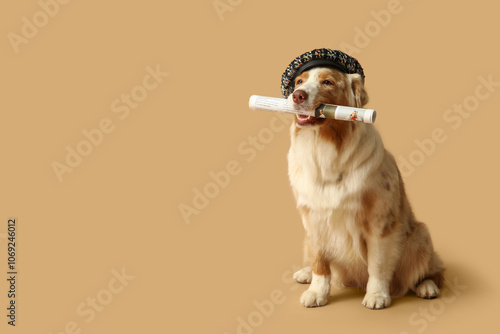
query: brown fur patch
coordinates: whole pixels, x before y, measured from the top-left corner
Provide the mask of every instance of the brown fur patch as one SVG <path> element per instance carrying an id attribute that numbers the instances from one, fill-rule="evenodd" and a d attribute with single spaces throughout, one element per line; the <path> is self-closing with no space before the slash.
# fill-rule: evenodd
<path id="1" fill-rule="evenodd" d="M 321 126 L 320 133 L 321 137 L 326 140 L 331 141 L 336 146 L 337 150 L 341 150 L 344 144 L 348 137 L 353 131 L 353 127 L 354 123 L 353 122 L 339 121 L 330 119 L 326 119 Z"/>
<path id="2" fill-rule="evenodd" d="M 365 217 L 362 221 L 363 228 L 366 233 L 369 234 L 371 233 L 371 229 L 368 219 Z"/>
<path id="3" fill-rule="evenodd" d="M 330 267 L 330 262 L 322 253 L 318 253 L 314 260 L 312 264 L 312 272 L 317 275 L 321 275 L 326 276 L 331 274 Z"/>
<path id="4" fill-rule="evenodd" d="M 391 297 L 395 298 L 400 297 L 404 295 L 408 292 L 409 287 L 406 283 L 405 281 L 398 277 L 399 276 L 397 270 L 399 270 L 400 269 L 396 269 L 396 271 L 391 281 L 390 286 L 390 293 Z"/>
<path id="5" fill-rule="evenodd" d="M 392 210 L 391 210 L 388 215 L 386 224 L 383 229 L 382 231 L 381 238 L 386 237 L 394 232 L 399 225 L 399 222 L 394 214 Z"/>
<path id="6" fill-rule="evenodd" d="M 408 222 L 408 229 L 406 234 L 406 238 L 409 238 L 414 233 L 415 229 L 415 222 L 413 218 L 414 217 L 411 217 Z"/>
<path id="7" fill-rule="evenodd" d="M 320 83 L 327 80 L 333 83 L 332 85 L 325 85 L 321 84 L 315 99 L 315 105 L 325 104 L 350 105 L 347 90 L 350 87 L 346 87 L 347 75 L 336 70 L 332 69 L 327 69 L 320 73 L 318 77 Z M 330 119 L 326 119 L 322 125 L 320 130 L 321 137 L 334 143 L 338 150 L 340 151 L 349 134 L 355 129 L 355 123 Z"/>
<path id="8" fill-rule="evenodd" d="M 376 198 L 375 194 L 373 191 L 367 190 L 369 191 L 364 192 L 362 196 L 362 202 L 363 208 L 365 211 L 365 215 L 368 216 L 370 215 L 374 207 Z"/>
<path id="9" fill-rule="evenodd" d="M 389 173 L 385 170 L 384 169 L 381 173 L 382 180 L 384 184 L 384 188 L 388 191 L 391 191 L 392 187 L 391 186 L 391 179 Z"/>
<path id="10" fill-rule="evenodd" d="M 295 78 L 295 84 L 294 89 L 296 89 L 306 81 L 309 77 L 309 72 L 305 71 L 307 72 L 304 72 Z"/>
<path id="11" fill-rule="evenodd" d="M 364 85 L 362 84 L 362 80 L 360 77 L 353 80 L 351 86 L 355 99 L 355 107 L 361 108 L 362 107 L 366 104 L 368 103 L 368 96 L 365 89 L 364 90 Z"/>
<path id="12" fill-rule="evenodd" d="M 366 232 L 364 233 L 370 234 L 372 228 L 370 224 L 370 216 L 372 212 L 375 205 L 375 199 L 376 201 L 375 193 L 370 190 L 363 193 L 361 200 L 362 204 L 362 208 L 356 215 L 356 221 L 359 226 Z"/>

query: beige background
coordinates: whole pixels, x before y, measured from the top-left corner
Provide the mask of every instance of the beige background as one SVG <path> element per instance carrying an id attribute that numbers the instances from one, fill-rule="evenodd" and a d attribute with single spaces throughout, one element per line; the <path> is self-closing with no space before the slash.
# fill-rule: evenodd
<path id="1" fill-rule="evenodd" d="M 388 1 L 221 1 L 231 8 L 219 17 L 212 1 L 72 1 L 59 7 L 59 11 L 16 53 L 7 36 L 11 32 L 20 35 L 24 17 L 31 21 L 41 7 L 35 0 L 2 3 L 0 10 L 1 40 L 1 221 L 0 236 L 5 237 L 7 217 L 18 218 L 18 325 L 14 329 L 6 324 L 5 238 L 1 239 L 1 331 L 8 333 L 62 333 L 69 322 L 67 333 L 299 333 L 308 332 L 433 333 L 467 333 L 498 328 L 498 223 L 498 136 L 500 86 L 455 130 L 442 118 L 446 110 L 474 95 L 480 76 L 500 82 L 497 5 L 490 1 L 401 1 L 385 28 L 377 24 L 371 11 L 388 10 Z M 436 247 L 448 266 L 447 279 L 465 287 L 456 295 L 449 289 L 447 302 L 425 301 L 410 295 L 394 301 L 390 309 L 373 312 L 361 306 L 363 293 L 352 289 L 334 290 L 328 306 L 317 309 L 304 309 L 298 299 L 306 287 L 290 282 L 291 270 L 301 263 L 302 226 L 288 185 L 286 159 L 289 142 L 288 132 L 280 127 L 268 138 L 270 123 L 276 121 L 276 114 L 247 110 L 247 100 L 253 94 L 280 97 L 280 77 L 287 64 L 301 53 L 318 47 L 339 48 L 347 44 L 359 47 L 351 53 L 364 66 L 371 107 L 378 110 L 377 126 L 389 150 L 408 159 L 418 148 L 414 141 L 429 138 L 433 130 L 441 127 L 447 137 L 405 181 L 417 217 L 428 223 Z M 55 161 L 64 163 L 67 145 L 73 148 L 85 138 L 81 131 L 94 129 L 106 117 L 116 126 L 61 183 L 50 165 Z M 239 163 L 239 173 L 187 224 L 179 210 L 180 204 L 192 205 L 194 192 L 212 181 L 208 173 L 222 171 L 231 160 Z M 157 67 L 170 74 L 123 120 L 111 108 L 112 102 L 141 84 L 148 67 Z M 92 320 L 77 313 L 78 306 L 97 296 L 107 303 Z M 134 277 L 120 293 L 110 294 L 108 285 L 122 268 Z M 270 300 L 270 294 L 281 295 L 270 316 L 259 318 L 254 301 Z M 249 137 L 260 135 L 268 141 L 249 162 Z M 355 36 L 367 27 L 373 29 L 365 46 Z M 238 328 L 240 319 L 252 318 L 258 328 Z"/>

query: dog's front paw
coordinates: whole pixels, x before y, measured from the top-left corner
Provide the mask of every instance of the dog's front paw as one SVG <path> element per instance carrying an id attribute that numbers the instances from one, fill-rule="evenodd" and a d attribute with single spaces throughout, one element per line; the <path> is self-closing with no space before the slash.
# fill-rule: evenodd
<path id="1" fill-rule="evenodd" d="M 302 295 L 300 300 L 302 304 L 306 307 L 315 307 L 327 305 L 329 293 L 326 293 L 319 291 L 308 289 Z"/>
<path id="2" fill-rule="evenodd" d="M 440 293 L 440 290 L 434 282 L 435 281 L 429 280 L 424 280 L 419 284 L 415 290 L 416 295 L 419 297 L 426 299 L 430 299 L 438 297 Z"/>
<path id="3" fill-rule="evenodd" d="M 363 300 L 362 304 L 366 307 L 372 309 L 382 309 L 390 306 L 391 302 L 391 298 L 389 295 L 378 293 L 369 293 L 367 292 Z"/>
<path id="4" fill-rule="evenodd" d="M 311 271 L 311 267 L 305 267 L 294 273 L 293 278 L 299 283 L 305 284 L 306 282 L 307 284 L 311 283 L 312 275 Z"/>

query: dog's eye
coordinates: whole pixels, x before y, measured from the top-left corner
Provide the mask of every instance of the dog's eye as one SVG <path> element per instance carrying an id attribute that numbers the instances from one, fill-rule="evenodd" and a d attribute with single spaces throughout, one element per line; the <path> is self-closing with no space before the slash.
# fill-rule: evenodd
<path id="1" fill-rule="evenodd" d="M 302 79 L 298 79 L 296 83 L 296 84 L 300 84 L 304 82 L 303 81 Z"/>
<path id="2" fill-rule="evenodd" d="M 333 82 L 332 82 L 328 80 L 324 80 L 322 83 L 322 84 L 327 85 L 333 85 Z"/>

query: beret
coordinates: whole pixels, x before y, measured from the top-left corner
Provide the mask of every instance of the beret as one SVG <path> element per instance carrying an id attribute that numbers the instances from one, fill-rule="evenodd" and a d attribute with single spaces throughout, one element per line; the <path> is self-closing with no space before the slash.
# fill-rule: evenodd
<path id="1" fill-rule="evenodd" d="M 282 76 L 281 83 L 281 90 L 284 98 L 286 98 L 294 91 L 294 83 L 295 77 L 301 74 L 301 73 L 314 67 L 322 66 L 335 68 L 343 72 L 350 74 L 357 73 L 361 75 L 364 81 L 364 73 L 362 68 L 356 59 L 339 50 L 324 49 L 315 49 L 305 53 L 295 58 L 288 66 Z"/>

